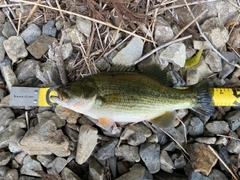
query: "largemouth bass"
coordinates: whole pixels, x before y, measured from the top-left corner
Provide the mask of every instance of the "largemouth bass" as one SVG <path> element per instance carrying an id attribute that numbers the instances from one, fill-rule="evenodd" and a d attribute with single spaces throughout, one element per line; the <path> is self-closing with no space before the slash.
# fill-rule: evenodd
<path id="1" fill-rule="evenodd" d="M 175 110 L 188 108 L 196 110 L 203 114 L 208 116 L 212 115 L 215 107 L 211 106 L 212 102 L 208 89 L 208 82 L 204 81 L 190 88 L 182 90 L 164 86 L 161 82 L 142 73 L 130 72 L 107 72 L 104 73 L 93 75 L 83 78 L 78 81 L 72 83 L 66 87 L 61 87 L 56 89 L 59 95 L 58 97 L 51 97 L 56 103 L 64 107 L 88 116 L 91 118 L 98 120 L 99 125 L 105 129 L 109 129 L 115 122 L 132 122 L 149 121 L 159 127 L 167 127 L 172 125 L 176 116 Z"/>

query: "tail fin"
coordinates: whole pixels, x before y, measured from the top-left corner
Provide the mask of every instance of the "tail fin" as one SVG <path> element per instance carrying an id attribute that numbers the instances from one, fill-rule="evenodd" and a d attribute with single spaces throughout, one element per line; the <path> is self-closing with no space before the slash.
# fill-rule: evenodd
<path id="1" fill-rule="evenodd" d="M 191 109 L 202 114 L 206 116 L 210 116 L 214 113 L 215 107 L 214 108 L 212 98 L 209 88 L 213 86 L 212 82 L 209 80 L 204 80 L 200 82 L 199 83 L 192 87 L 192 90 L 196 92 L 197 96 L 196 98 L 197 102 L 196 106 Z"/>

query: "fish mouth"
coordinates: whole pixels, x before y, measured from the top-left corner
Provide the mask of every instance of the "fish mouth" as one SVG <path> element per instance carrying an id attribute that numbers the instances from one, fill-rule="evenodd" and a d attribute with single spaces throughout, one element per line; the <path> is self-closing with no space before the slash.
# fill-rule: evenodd
<path id="1" fill-rule="evenodd" d="M 56 88 L 58 89 L 53 90 L 57 92 L 57 96 L 55 95 L 50 96 L 50 99 L 56 103 L 58 104 L 63 101 L 70 98 L 69 94 L 68 93 L 67 91 L 62 88 Z"/>

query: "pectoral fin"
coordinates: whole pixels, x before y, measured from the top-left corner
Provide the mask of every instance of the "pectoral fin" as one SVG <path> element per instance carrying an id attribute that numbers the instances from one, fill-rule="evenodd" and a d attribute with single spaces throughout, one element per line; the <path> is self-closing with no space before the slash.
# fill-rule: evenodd
<path id="1" fill-rule="evenodd" d="M 152 123 L 152 124 L 158 128 L 165 128 L 169 127 L 174 124 L 174 123 L 176 116 L 176 112 L 174 111 L 168 111 L 163 114 L 149 121 Z"/>
<path id="2" fill-rule="evenodd" d="M 99 125 L 106 130 L 110 129 L 113 125 L 114 123 L 114 121 L 110 119 L 104 118 L 99 118 L 98 121 L 99 121 Z"/>

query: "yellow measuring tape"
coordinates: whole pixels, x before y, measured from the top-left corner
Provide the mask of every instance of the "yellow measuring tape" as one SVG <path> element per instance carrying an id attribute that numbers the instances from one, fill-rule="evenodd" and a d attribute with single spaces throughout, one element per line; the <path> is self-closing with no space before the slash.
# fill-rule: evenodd
<path id="1" fill-rule="evenodd" d="M 212 94 L 213 105 L 216 106 L 240 106 L 240 88 L 214 88 L 210 89 L 210 91 Z"/>
<path id="2" fill-rule="evenodd" d="M 55 103 L 49 98 L 52 96 L 58 96 L 58 93 L 55 91 L 49 88 L 39 88 L 38 101 L 38 106 L 51 106 L 49 105 L 53 104 Z"/>

